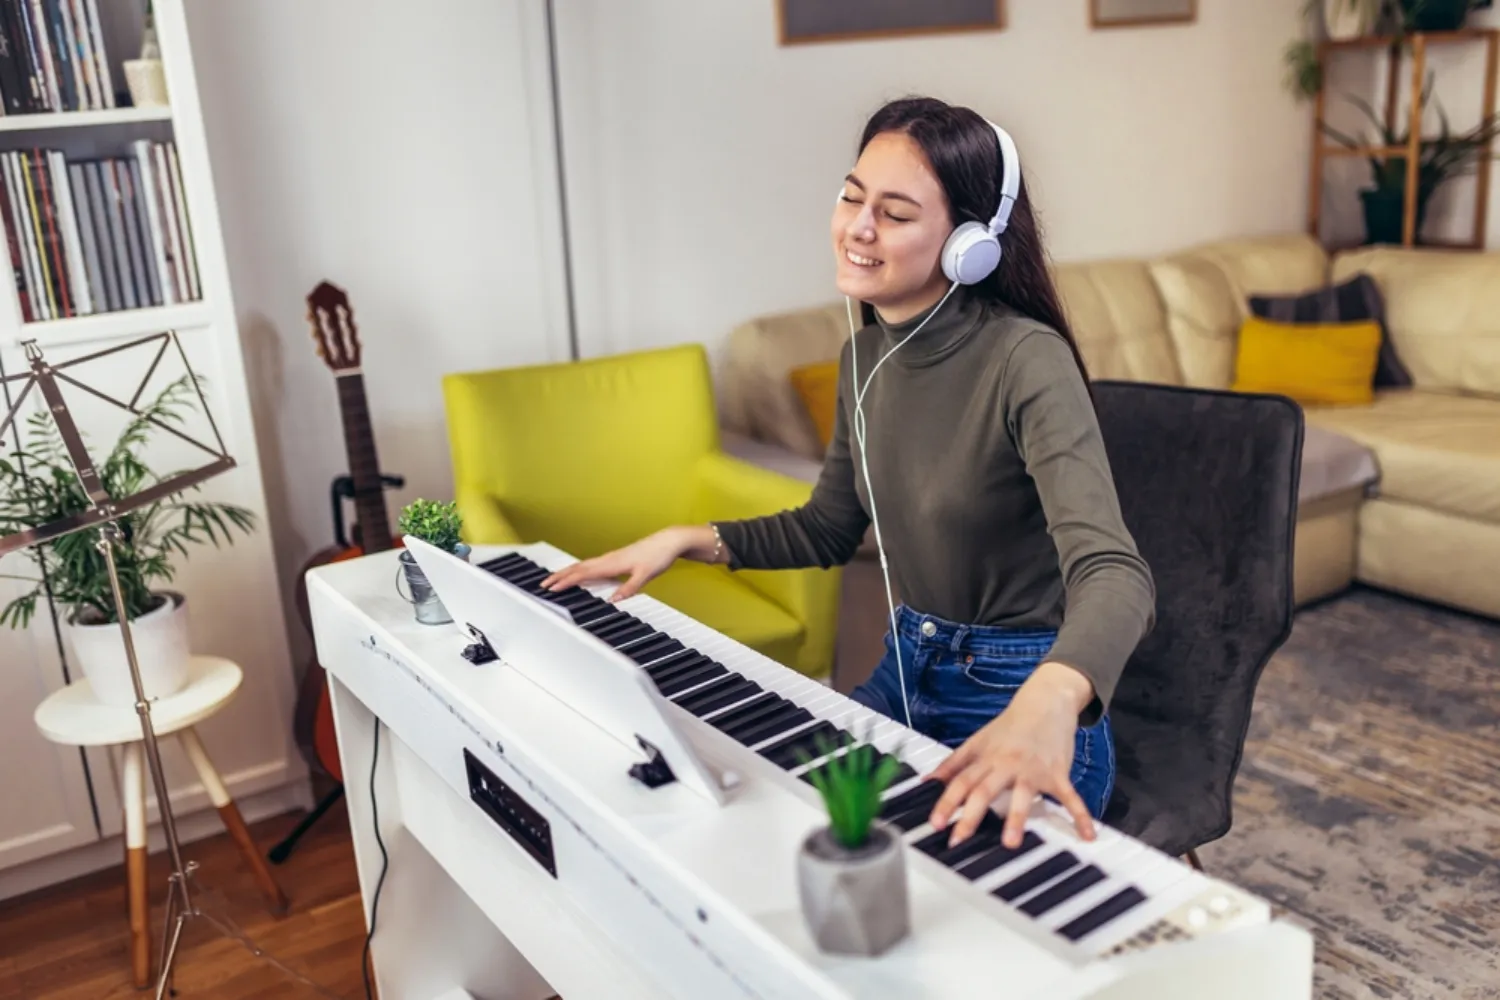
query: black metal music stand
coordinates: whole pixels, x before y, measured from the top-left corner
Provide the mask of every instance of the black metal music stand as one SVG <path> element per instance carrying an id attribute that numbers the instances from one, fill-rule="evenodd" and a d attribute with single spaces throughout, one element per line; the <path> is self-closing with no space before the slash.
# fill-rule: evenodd
<path id="1" fill-rule="evenodd" d="M 174 329 L 55 364 L 47 363 L 34 339 L 21 342 L 30 371 L 0 378 L 0 383 L 25 382 L 0 425 L 0 443 L 8 430 L 15 430 L 18 451 L 22 448 L 20 431 L 14 428 L 16 417 L 32 388 L 38 389 L 91 506 L 80 512 L 0 538 L 0 556 L 78 531 L 98 528 L 98 547 L 106 562 L 116 614 L 133 682 L 137 709 L 171 865 L 156 998 L 161 1000 L 167 993 L 183 927 L 189 919 L 200 918 L 293 978 L 332 999 L 335 995 L 264 952 L 226 917 L 204 911 L 194 898 L 204 893 L 195 880 L 196 862 L 184 862 L 151 713 L 151 703 L 145 696 L 113 552 L 124 540 L 118 518 L 196 485 L 234 467 Z M 111 497 L 106 491 L 60 390 L 61 381 L 141 417 L 137 403 L 169 348 L 175 347 L 189 376 L 215 441 L 212 447 L 151 416 L 145 419 L 210 455 L 207 463 L 153 484 L 128 497 Z M 129 403 L 123 402 L 72 377 L 62 370 L 155 341 L 161 344 Z"/>

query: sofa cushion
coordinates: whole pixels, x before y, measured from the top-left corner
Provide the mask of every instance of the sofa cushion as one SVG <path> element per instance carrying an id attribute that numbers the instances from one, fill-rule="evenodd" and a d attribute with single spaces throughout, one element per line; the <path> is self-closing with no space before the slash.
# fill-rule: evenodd
<path id="1" fill-rule="evenodd" d="M 1306 410 L 1307 423 L 1348 436 L 1373 450 L 1380 472 L 1379 495 L 1476 520 L 1500 523 L 1500 399 L 1396 389 L 1380 391 L 1369 407 L 1314 409 Z"/>
<path id="2" fill-rule="evenodd" d="M 1392 247 L 1371 247 L 1339 254 L 1332 263 L 1332 280 L 1340 281 L 1363 270 L 1378 283 L 1385 306 L 1386 323 L 1393 345 L 1411 374 L 1415 389 L 1474 392 L 1500 397 L 1500 253 Z"/>
<path id="3" fill-rule="evenodd" d="M 1252 315 L 1285 323 L 1314 324 L 1337 322 L 1374 321 L 1381 329 L 1379 360 L 1373 383 L 1374 387 L 1406 387 L 1412 384 L 1411 377 L 1389 337 L 1384 318 L 1384 304 L 1377 282 L 1362 271 L 1348 280 L 1299 294 L 1282 296 L 1256 295 L 1249 296 L 1248 305 Z"/>
<path id="4" fill-rule="evenodd" d="M 1320 244 L 1309 235 L 1301 234 L 1251 238 L 1206 244 L 1151 261 L 1148 266 L 1164 307 L 1167 332 L 1175 347 L 1185 385 L 1225 390 L 1232 380 L 1238 330 L 1249 312 L 1248 297 L 1258 294 L 1283 295 L 1306 291 L 1324 284 L 1328 257 Z"/>
<path id="5" fill-rule="evenodd" d="M 1371 402 L 1381 339 L 1380 327 L 1372 320 L 1350 323 L 1304 324 L 1282 323 L 1251 315 L 1238 333 L 1234 375 L 1231 387 L 1234 391 L 1282 393 L 1305 405 L 1359 405 Z"/>
<path id="6" fill-rule="evenodd" d="M 837 358 L 793 368 L 789 373 L 789 378 L 808 415 L 813 421 L 821 447 L 826 451 L 831 441 L 837 414 L 838 382 L 840 364 Z"/>
<path id="7" fill-rule="evenodd" d="M 790 380 L 790 372 L 798 367 L 837 358 L 849 332 L 844 302 L 825 306 L 758 317 L 738 325 L 728 334 L 716 375 L 721 422 L 726 429 L 781 446 L 810 459 L 821 459 L 824 450 L 815 424 Z"/>
<path id="8" fill-rule="evenodd" d="M 1166 330 L 1165 314 L 1145 262 L 1136 260 L 1109 260 L 1067 263 L 1055 266 L 1053 276 L 1069 323 L 1091 379 L 1119 379 L 1180 385 L 1181 375 L 1174 348 Z"/>

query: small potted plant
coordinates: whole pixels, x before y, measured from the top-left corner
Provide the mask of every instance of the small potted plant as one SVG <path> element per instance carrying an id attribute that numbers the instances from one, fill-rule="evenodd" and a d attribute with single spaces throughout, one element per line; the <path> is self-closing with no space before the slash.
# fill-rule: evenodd
<path id="1" fill-rule="evenodd" d="M 249 533 L 254 519 L 251 511 L 224 502 L 188 503 L 178 493 L 121 516 L 117 522 L 124 539 L 112 552 L 146 698 L 170 696 L 186 684 L 190 659 L 187 600 L 182 593 L 152 585 L 174 580 L 173 557 L 187 557 L 190 544 L 233 542 L 231 528 Z M 40 571 L 37 577 L 4 574 L 33 585 L 0 610 L 0 622 L 15 628 L 26 628 L 47 596 L 64 610 L 63 625 L 74 659 L 100 702 L 133 706 L 136 698 L 104 553 L 98 548 L 99 530 L 76 531 L 22 551 Z M 90 507 L 53 419 L 44 411 L 29 416 L 26 445 L 0 456 L 0 535 L 49 524 Z M 108 456 L 98 466 L 102 486 L 111 497 L 125 498 L 169 477 L 154 473 L 139 454 L 155 424 L 180 424 L 194 391 L 187 375 L 171 384 L 125 426 Z"/>
<path id="2" fill-rule="evenodd" d="M 883 794 L 900 764 L 894 756 L 883 754 L 867 742 L 857 742 L 815 768 L 808 777 L 821 796 L 829 821 L 811 832 L 802 842 L 797 861 L 799 897 L 804 917 L 819 948 L 827 952 L 873 956 L 881 954 L 906 936 L 910 928 L 907 877 L 899 831 L 877 818 Z M 827 756 L 837 748 L 819 739 L 819 756 Z"/>
<path id="3" fill-rule="evenodd" d="M 398 530 L 401 535 L 415 537 L 467 561 L 471 548 L 461 540 L 462 519 L 456 508 L 456 502 L 440 503 L 419 498 L 402 509 L 398 521 Z M 402 596 L 414 605 L 416 619 L 425 624 L 445 624 L 453 620 L 433 590 L 420 566 L 409 552 L 402 551 L 399 558 L 411 597 Z"/>

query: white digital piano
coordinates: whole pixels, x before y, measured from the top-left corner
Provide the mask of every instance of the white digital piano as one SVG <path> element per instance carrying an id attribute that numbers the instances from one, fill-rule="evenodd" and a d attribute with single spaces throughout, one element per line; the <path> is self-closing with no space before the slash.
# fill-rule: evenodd
<path id="1" fill-rule="evenodd" d="M 374 923 L 372 962 L 381 1000 L 427 1000 L 463 990 L 478 1000 L 656 1000 L 964 998 L 1295 1000 L 1311 996 L 1313 944 L 1306 930 L 1272 915 L 1269 903 L 1100 824 L 1096 840 L 1083 841 L 1063 811 L 1038 799 L 1019 850 L 1000 845 L 1000 816 L 951 851 L 925 821 L 939 789 L 924 777 L 950 750 L 644 595 L 609 603 L 610 583 L 549 595 L 537 584 L 573 558 L 548 544 L 477 548 L 466 563 L 411 538 L 407 542 L 455 620 L 441 627 L 421 624 L 397 589 L 397 550 L 327 566 L 308 573 L 317 654 L 328 673 L 366 918 Z M 826 815 L 798 757 L 819 735 L 865 737 L 904 764 L 884 799 L 882 817 L 905 833 L 911 914 L 911 934 L 877 958 L 819 952 L 802 918 L 795 878 L 798 845 Z"/>

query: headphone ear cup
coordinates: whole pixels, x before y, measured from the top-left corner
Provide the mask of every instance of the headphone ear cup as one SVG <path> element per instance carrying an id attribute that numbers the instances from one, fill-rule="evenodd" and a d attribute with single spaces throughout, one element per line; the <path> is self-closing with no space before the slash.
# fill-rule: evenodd
<path id="1" fill-rule="evenodd" d="M 945 243 L 941 257 L 942 269 L 949 280 L 966 285 L 977 283 L 990 275 L 997 268 L 1001 255 L 1001 248 L 998 239 L 990 233 L 985 225 L 970 221 L 962 224 L 953 231 Z"/>

